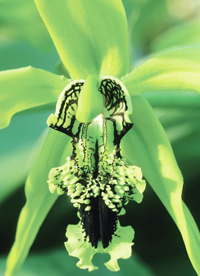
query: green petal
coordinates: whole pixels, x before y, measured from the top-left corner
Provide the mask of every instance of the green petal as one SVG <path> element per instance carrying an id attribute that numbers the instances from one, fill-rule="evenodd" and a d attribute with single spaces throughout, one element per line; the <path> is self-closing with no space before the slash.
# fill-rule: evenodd
<path id="1" fill-rule="evenodd" d="M 108 269 L 112 271 L 117 271 L 120 269 L 117 261 L 119 258 L 128 259 L 131 255 L 131 246 L 133 245 L 132 241 L 134 237 L 134 231 L 131 226 L 123 227 L 118 223 L 117 230 L 113 236 L 111 244 L 106 248 L 104 249 L 101 242 L 98 243 L 98 247 L 95 249 L 88 241 L 88 237 L 85 242 L 85 240 L 83 231 L 80 222 L 76 225 L 68 225 L 67 229 L 66 236 L 68 240 L 65 244 L 66 248 L 71 256 L 76 257 L 80 259 L 76 266 L 82 269 L 87 269 L 90 271 L 98 269 L 98 267 L 94 266 L 92 262 L 93 256 L 97 253 L 104 253 L 110 254 L 110 260 L 105 264 Z"/>
<path id="2" fill-rule="evenodd" d="M 48 103 L 57 101 L 58 96 L 66 85 L 69 83 L 69 80 L 61 76 L 56 75 L 46 71 L 30 67 L 20 68 L 22 69 L 9 70 L 0 72 L 0 92 L 1 90 L 0 99 L 0 128 L 3 128 L 9 125 L 11 117 L 16 113 L 23 110 Z"/>
<path id="3" fill-rule="evenodd" d="M 184 48 L 174 49 L 163 52 L 156 54 L 151 58 L 145 62 L 141 65 L 137 67 L 129 74 L 125 76 L 122 80 L 130 93 L 133 95 L 141 94 L 142 93 L 152 91 L 167 91 L 171 90 L 186 91 L 195 91 L 200 93 L 200 47 L 186 47 Z"/>
<path id="4" fill-rule="evenodd" d="M 15 240 L 14 244 L 12 248 L 8 257 L 7 264 L 7 268 L 6 275 L 9 276 L 15 275 L 20 268 L 28 254 L 30 248 L 37 234 L 41 225 L 50 209 L 54 203 L 58 196 L 56 194 L 52 195 L 49 191 L 47 182 L 50 169 L 55 166 L 59 165 L 63 163 L 66 156 L 71 155 L 70 150 L 65 146 L 69 143 L 70 139 L 69 137 L 53 130 L 50 130 L 42 149 L 42 150 L 36 162 L 27 179 L 25 190 L 26 196 L 26 203 L 22 210 L 19 218 Z"/>
<path id="5" fill-rule="evenodd" d="M 97 77 L 101 76 L 112 75 L 116 77 L 120 77 L 126 73 L 128 68 L 128 42 L 127 25 L 125 13 L 121 0 L 92 0 L 61 0 L 58 2 L 51 0 L 35 0 L 38 9 L 47 27 L 56 47 L 62 61 L 72 77 L 75 79 L 86 79 L 88 75 L 94 75 Z"/>
<path id="6" fill-rule="evenodd" d="M 141 167 L 144 175 L 170 214 L 180 230 L 187 251 L 192 264 L 198 275 L 200 274 L 200 264 L 199 260 L 200 252 L 200 234 L 195 222 L 189 210 L 183 202 L 181 197 L 182 195 L 183 183 L 182 176 L 178 167 L 172 151 L 171 146 L 165 133 L 161 125 L 147 101 L 140 97 L 136 96 L 132 98 L 133 109 L 133 113 L 130 117 L 135 126 L 128 132 L 122 140 L 122 145 L 123 155 L 133 164 Z"/>

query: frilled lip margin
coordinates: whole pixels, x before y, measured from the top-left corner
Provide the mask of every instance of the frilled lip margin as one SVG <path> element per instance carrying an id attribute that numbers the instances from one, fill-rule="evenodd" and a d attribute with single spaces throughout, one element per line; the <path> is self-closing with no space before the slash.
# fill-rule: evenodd
<path id="1" fill-rule="evenodd" d="M 119 258 L 126 259 L 131 256 L 131 246 L 133 245 L 132 241 L 134 238 L 134 231 L 131 226 L 122 227 L 118 221 L 117 229 L 114 234 L 112 238 L 112 242 L 110 243 L 108 247 L 104 248 L 103 247 L 100 241 L 97 248 L 93 247 L 89 241 L 89 238 L 85 239 L 84 233 L 80 222 L 76 225 L 68 225 L 67 229 L 66 236 L 68 240 L 65 244 L 65 246 L 70 255 L 76 257 L 80 259 L 77 264 L 78 268 L 87 269 L 91 271 L 99 268 L 92 264 L 92 259 L 95 253 L 108 253 L 110 256 L 110 260 L 105 264 L 108 269 L 112 271 L 117 271 L 120 269 L 117 261 Z"/>

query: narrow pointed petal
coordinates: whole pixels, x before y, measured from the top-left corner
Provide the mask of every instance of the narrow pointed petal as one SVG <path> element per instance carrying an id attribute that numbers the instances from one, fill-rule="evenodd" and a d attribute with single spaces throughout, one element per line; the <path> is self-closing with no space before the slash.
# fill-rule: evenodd
<path id="1" fill-rule="evenodd" d="M 182 176 L 178 167 L 168 139 L 161 125 L 147 101 L 141 97 L 136 96 L 132 98 L 133 112 L 130 117 L 135 126 L 128 132 L 122 140 L 122 154 L 133 164 L 141 167 L 144 175 L 177 225 L 181 233 L 187 252 L 192 264 L 198 275 L 200 274 L 200 263 L 199 259 L 200 253 L 200 235 L 196 224 L 189 210 L 183 202 L 181 197 L 182 195 L 183 183 Z"/>
<path id="2" fill-rule="evenodd" d="M 53 0 L 35 0 L 36 5 L 45 24 L 51 36 L 63 63 L 71 75 L 75 79 L 86 79 L 88 75 L 104 76 L 108 75 L 112 75 L 116 77 L 120 77 L 126 73 L 128 68 L 128 38 L 127 25 L 125 13 L 121 0 L 92 0 L 60 0 L 59 3 Z"/>
<path id="3" fill-rule="evenodd" d="M 37 69 L 30 67 L 26 67 L 24 68 L 5 71 L 0 72 L 0 128 L 3 128 L 9 125 L 11 118 L 14 114 L 23 110 L 57 101 L 58 96 L 66 85 L 69 83 L 69 80 L 65 78 L 43 70 Z"/>
<path id="4" fill-rule="evenodd" d="M 67 154 L 70 155 L 71 153 L 67 146 L 66 148 L 67 143 L 69 143 L 70 138 L 53 130 L 50 130 L 42 149 L 42 150 L 36 162 L 27 179 L 26 184 L 25 190 L 26 196 L 26 203 L 21 212 L 18 223 L 16 236 L 15 241 L 8 257 L 6 275 L 9 276 L 15 275 L 22 265 L 26 258 L 28 254 L 30 248 L 47 214 L 58 197 L 56 193 L 52 195 L 49 191 L 47 182 L 50 169 L 55 166 L 59 165 L 63 163 L 65 159 Z"/>
<path id="5" fill-rule="evenodd" d="M 196 46 L 192 47 L 178 48 L 169 50 L 156 54 L 148 60 L 141 65 L 135 68 L 131 73 L 126 75 L 122 80 L 127 88 L 131 95 L 136 95 L 151 91 L 194 91 L 200 93 L 200 47 Z"/>

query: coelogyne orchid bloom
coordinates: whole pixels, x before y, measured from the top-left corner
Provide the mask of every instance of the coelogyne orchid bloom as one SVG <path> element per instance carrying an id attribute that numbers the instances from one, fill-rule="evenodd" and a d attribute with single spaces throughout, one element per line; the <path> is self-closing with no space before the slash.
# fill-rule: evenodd
<path id="1" fill-rule="evenodd" d="M 119 270 L 117 259 L 131 256 L 131 248 L 134 232 L 130 226 L 120 227 L 119 216 L 124 213 L 124 207 L 130 199 L 141 203 L 145 184 L 141 171 L 158 196 L 177 225 L 183 238 L 189 257 L 196 272 L 200 275 L 200 235 L 193 218 L 181 197 L 183 181 L 166 134 L 148 102 L 140 94 L 150 91 L 188 90 L 200 92 L 199 65 L 200 47 L 189 47 L 170 50 L 155 55 L 128 74 L 128 40 L 126 16 L 121 0 L 60 0 L 56 2 L 52 0 L 35 0 L 38 9 L 54 42 L 63 64 L 70 74 L 71 79 L 31 67 L 7 71 L 0 73 L 1 105 L 1 127 L 7 127 L 13 114 L 29 108 L 57 101 L 56 110 L 47 120 L 50 130 L 39 156 L 27 179 L 25 190 L 27 201 L 20 215 L 15 241 L 7 261 L 7 276 L 15 275 L 23 263 L 38 231 L 48 212 L 60 194 L 67 193 L 78 212 L 81 222 L 77 225 L 68 225 L 66 235 L 68 240 L 65 244 L 69 254 L 80 259 L 77 265 L 90 271 L 97 268 L 92 264 L 92 258 L 95 253 L 109 253 L 111 258 L 105 265 L 112 271 Z"/>

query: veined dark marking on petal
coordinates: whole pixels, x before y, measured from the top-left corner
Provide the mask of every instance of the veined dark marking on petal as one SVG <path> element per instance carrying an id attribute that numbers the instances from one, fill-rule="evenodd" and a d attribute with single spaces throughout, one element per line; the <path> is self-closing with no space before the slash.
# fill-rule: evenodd
<path id="1" fill-rule="evenodd" d="M 125 127 L 123 127 L 122 131 L 119 133 L 117 130 L 116 124 L 116 120 L 112 117 L 113 118 L 108 118 L 108 120 L 110 120 L 113 124 L 114 134 L 114 138 L 113 142 L 115 146 L 116 145 L 119 150 L 119 148 L 120 142 L 124 135 L 130 130 L 133 125 L 132 123 L 127 123 Z M 117 157 L 121 157 L 120 155 Z"/>
<path id="2" fill-rule="evenodd" d="M 134 124 L 125 121 L 124 117 L 124 113 L 127 109 L 128 108 L 126 100 L 125 95 L 122 88 L 119 83 L 112 79 L 106 78 L 107 79 L 103 79 L 99 88 L 99 90 L 105 97 L 105 106 L 110 113 L 110 117 L 106 119 L 113 121 L 114 125 L 115 123 L 114 129 L 115 133 L 114 134 L 115 137 L 114 144 L 117 145 L 125 134 L 130 130 L 133 125 Z M 120 116 L 122 120 L 121 130 L 117 132 L 116 123 L 116 116 Z"/>
<path id="3" fill-rule="evenodd" d="M 122 88 L 115 80 L 108 78 L 106 78 L 102 80 L 100 85 L 99 90 L 105 97 L 105 106 L 108 110 L 109 111 L 113 109 L 114 109 L 112 113 L 111 112 L 111 116 L 115 113 L 121 103 L 125 104 L 125 108 L 124 111 L 128 110 L 127 109 L 127 105 L 124 93 L 123 92 Z"/>
<path id="4" fill-rule="evenodd" d="M 56 123 L 48 125 L 51 127 L 72 137 L 79 136 L 80 128 L 82 124 L 83 123 L 81 123 L 77 121 L 75 116 L 78 103 L 78 98 L 82 87 L 84 83 L 84 81 L 79 81 L 71 84 L 66 91 L 63 92 L 60 96 L 58 102 L 60 101 L 59 106 L 56 107 L 56 111 L 57 119 Z"/>
<path id="5" fill-rule="evenodd" d="M 119 213 L 125 204 L 130 200 L 140 201 L 142 196 L 137 189 L 135 182 L 131 182 L 132 173 L 131 168 L 122 159 L 120 152 L 120 141 L 125 134 L 129 131 L 133 124 L 127 118 L 130 108 L 128 111 L 127 95 L 120 84 L 116 79 L 107 77 L 102 80 L 98 90 L 104 96 L 105 108 L 105 115 L 104 112 L 86 124 L 76 120 L 76 112 L 78 104 L 78 99 L 82 87 L 85 81 L 72 81 L 60 95 L 56 108 L 56 114 L 50 116 L 48 122 L 49 126 L 72 137 L 73 154 L 61 168 L 53 168 L 50 173 L 51 175 L 50 180 L 51 188 L 53 191 L 52 185 L 54 185 L 71 197 L 71 202 L 78 208 L 83 229 L 85 232 L 85 239 L 88 238 L 93 247 L 97 248 L 99 240 L 101 241 L 104 248 L 108 247 L 116 230 Z M 140 183 L 140 176 L 138 180 Z"/>

